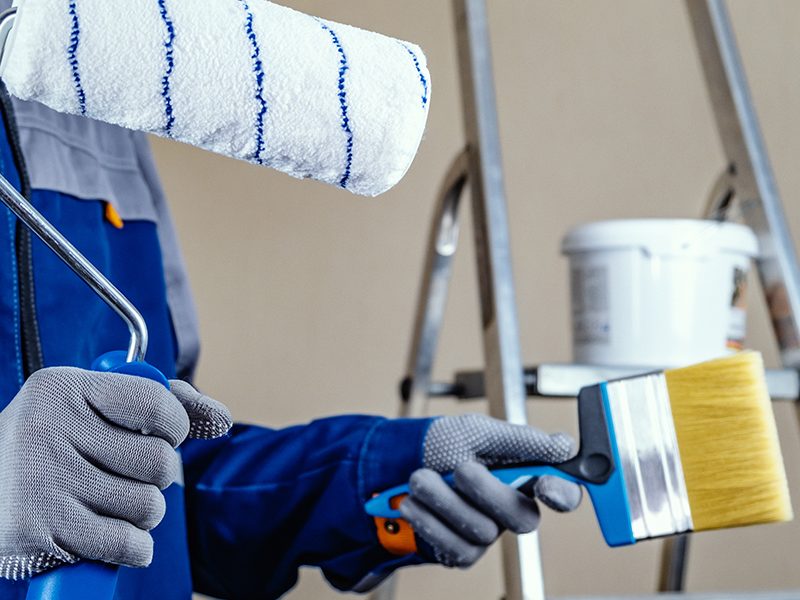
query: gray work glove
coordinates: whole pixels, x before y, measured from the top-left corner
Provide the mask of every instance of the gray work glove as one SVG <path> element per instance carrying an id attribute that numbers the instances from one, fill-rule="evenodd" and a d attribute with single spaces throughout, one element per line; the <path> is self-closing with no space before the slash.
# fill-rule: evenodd
<path id="1" fill-rule="evenodd" d="M 554 464 L 566 461 L 574 454 L 572 438 L 564 434 L 547 434 L 531 427 L 514 425 L 484 416 L 472 415 L 438 418 L 431 425 L 424 440 L 424 468 L 413 473 L 410 480 L 410 495 L 400 505 L 399 510 L 421 541 L 420 550 L 425 557 L 447 566 L 464 568 L 473 565 L 505 529 L 518 533 L 526 533 L 536 529 L 541 519 L 535 498 L 558 512 L 572 511 L 579 505 L 582 495 L 582 487 L 556 477 L 540 476 L 533 487 L 534 499 L 496 479 L 487 468 L 535 461 Z M 455 489 L 451 488 L 438 473 L 454 472 Z"/>
<path id="2" fill-rule="evenodd" d="M 144 568 L 152 561 L 153 542 L 149 533 L 163 518 L 166 504 L 160 490 L 167 488 L 179 476 L 181 465 L 175 449 L 186 437 L 211 438 L 225 434 L 231 426 L 230 412 L 222 405 L 201 395 L 185 382 L 172 382 L 172 393 L 159 383 L 143 378 L 60 367 L 40 370 L 31 376 L 11 403 L 0 414 L 0 578 L 21 579 L 84 558 Z"/>

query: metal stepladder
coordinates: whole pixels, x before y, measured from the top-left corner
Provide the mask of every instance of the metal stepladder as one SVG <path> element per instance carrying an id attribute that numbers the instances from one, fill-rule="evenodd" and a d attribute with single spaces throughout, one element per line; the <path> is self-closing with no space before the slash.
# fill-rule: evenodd
<path id="1" fill-rule="evenodd" d="M 521 362 L 498 126 L 485 0 L 453 0 L 467 147 L 454 160 L 441 187 L 433 215 L 406 374 L 401 384 L 401 416 L 424 416 L 430 397 L 488 398 L 491 416 L 525 424 L 527 396 L 574 397 L 582 386 L 634 373 L 638 370 L 581 365 L 544 364 L 524 369 Z M 796 401 L 800 395 L 800 270 L 761 134 L 724 0 L 685 0 L 727 163 L 712 189 L 706 217 L 724 219 L 735 200 L 745 223 L 757 234 L 761 249 L 756 265 L 767 301 L 784 368 L 767 372 L 772 399 Z M 431 374 L 446 304 L 453 257 L 458 247 L 460 196 L 468 183 L 471 193 L 485 361 L 485 370 L 457 372 L 452 383 L 433 382 Z M 545 594 L 537 535 L 502 537 L 505 600 L 544 600 Z M 666 539 L 663 547 L 659 591 L 682 591 L 687 563 L 689 536 Z M 395 594 L 391 579 L 372 596 L 377 600 L 391 600 Z"/>

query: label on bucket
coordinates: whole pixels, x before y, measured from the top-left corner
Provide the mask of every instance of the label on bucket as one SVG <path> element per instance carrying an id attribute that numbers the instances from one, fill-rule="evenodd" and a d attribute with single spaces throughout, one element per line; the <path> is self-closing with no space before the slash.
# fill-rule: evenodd
<path id="1" fill-rule="evenodd" d="M 731 308 L 726 345 L 729 349 L 736 350 L 740 350 L 744 347 L 744 343 L 746 335 L 747 272 L 743 269 L 737 267 L 734 270 L 733 290 L 731 300 Z"/>
<path id="2" fill-rule="evenodd" d="M 610 327 L 608 273 L 607 267 L 603 266 L 588 266 L 571 268 L 571 288 L 573 320 L 573 339 L 576 344 L 596 343 L 605 344 L 610 343 Z"/>

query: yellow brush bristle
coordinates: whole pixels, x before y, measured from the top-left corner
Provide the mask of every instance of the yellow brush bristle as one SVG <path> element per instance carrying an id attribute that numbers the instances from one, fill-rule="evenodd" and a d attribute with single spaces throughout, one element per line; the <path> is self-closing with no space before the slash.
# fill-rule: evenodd
<path id="1" fill-rule="evenodd" d="M 775 421 L 766 384 L 762 356 L 758 353 L 749 351 L 685 368 L 669 370 L 665 374 L 695 531 L 790 520 L 793 515 Z"/>

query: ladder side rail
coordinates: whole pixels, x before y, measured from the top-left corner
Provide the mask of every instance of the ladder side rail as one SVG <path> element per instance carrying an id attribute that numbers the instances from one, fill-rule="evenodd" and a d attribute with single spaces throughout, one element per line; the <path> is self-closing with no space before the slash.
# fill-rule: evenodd
<path id="1" fill-rule="evenodd" d="M 469 155 L 469 176 L 475 233 L 476 253 L 484 346 L 486 389 L 492 416 L 520 424 L 526 423 L 526 396 L 520 352 L 515 294 L 511 261 L 508 223 L 486 6 L 485 0 L 453 0 L 458 49 L 465 130 Z M 544 600 L 544 588 L 537 534 L 533 533 L 521 536 L 504 535 L 502 543 L 506 600 Z"/>
<path id="2" fill-rule="evenodd" d="M 399 417 L 422 417 L 426 415 L 433 366 L 444 316 L 452 270 L 452 263 L 459 243 L 459 212 L 461 195 L 467 180 L 467 153 L 465 149 L 454 160 L 449 169 L 437 198 L 429 233 L 421 283 L 419 288 L 412 339 L 408 355 L 406 373 L 400 385 L 400 402 Z M 393 575 L 382 582 L 378 588 L 371 593 L 370 600 L 394 600 L 397 593 L 397 578 Z"/>
<path id="3" fill-rule="evenodd" d="M 688 554 L 690 539 L 689 534 L 683 534 L 665 539 L 662 546 L 658 592 L 684 592 L 687 568 Z"/>
<path id="4" fill-rule="evenodd" d="M 467 178 L 467 150 L 460 153 L 452 163 L 438 196 L 430 229 L 422 279 L 419 291 L 412 339 L 407 362 L 406 374 L 401 384 L 401 417 L 420 417 L 426 414 L 433 366 L 445 311 L 452 270 L 452 262 L 459 243 L 459 216 L 460 200 Z"/>
<path id="5" fill-rule="evenodd" d="M 795 251 L 760 128 L 733 30 L 724 0 L 685 0 L 719 135 L 728 164 L 715 185 L 707 216 L 719 217 L 729 209 L 731 198 L 738 200 L 745 222 L 755 233 L 759 241 L 760 253 L 756 261 L 757 268 L 784 366 L 800 367 L 800 330 L 797 325 L 800 312 L 800 272 Z M 688 563 L 689 536 L 684 536 L 664 544 L 659 585 L 659 591 L 683 591 Z"/>
<path id="6" fill-rule="evenodd" d="M 756 262 L 784 367 L 800 367 L 800 271 L 795 250 L 760 128 L 735 37 L 724 0 L 685 0 L 688 10 L 719 134 L 728 163 L 726 179 L 739 203 L 746 224 L 753 229 L 759 239 L 760 255 Z"/>

